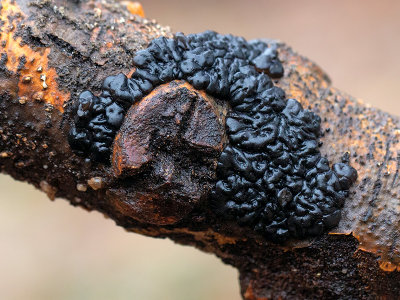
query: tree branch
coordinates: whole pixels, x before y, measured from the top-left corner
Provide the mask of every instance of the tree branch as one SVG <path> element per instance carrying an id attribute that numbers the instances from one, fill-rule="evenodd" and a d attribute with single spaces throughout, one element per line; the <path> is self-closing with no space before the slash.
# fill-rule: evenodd
<path id="1" fill-rule="evenodd" d="M 399 189 L 399 118 L 370 107 L 332 87 L 328 78 L 316 65 L 283 44 L 278 44 L 277 49 L 285 71 L 284 76 L 273 81 L 286 92 L 286 99 L 295 98 L 306 108 L 320 116 L 322 133 L 320 152 L 331 162 L 340 161 L 344 156 L 358 172 L 358 179 L 351 187 L 343 207 L 339 224 L 329 232 L 313 237 L 293 238 L 285 243 L 274 243 L 237 222 L 218 218 L 210 201 L 210 192 L 215 184 L 218 159 L 228 142 L 225 126 L 226 117 L 231 109 L 227 103 L 195 88 L 183 80 L 175 80 L 159 86 L 129 109 L 113 144 L 111 166 L 80 157 L 72 151 L 67 137 L 73 123 L 73 109 L 79 96 L 85 89 L 99 95 L 104 78 L 122 73 L 129 76 L 135 71 L 134 57 L 138 50 L 145 49 L 151 40 L 161 36 L 172 37 L 170 30 L 133 13 L 142 14 L 140 7 L 131 3 L 122 4 L 111 1 L 54 1 L 3 0 L 1 6 L 0 115 L 0 169 L 18 180 L 27 181 L 45 192 L 50 198 L 59 197 L 67 199 L 72 205 L 99 211 L 115 220 L 117 224 L 131 231 L 154 237 L 167 237 L 179 243 L 193 246 L 216 255 L 239 270 L 242 293 L 245 299 L 375 298 L 379 297 L 396 298 L 400 293 Z"/>

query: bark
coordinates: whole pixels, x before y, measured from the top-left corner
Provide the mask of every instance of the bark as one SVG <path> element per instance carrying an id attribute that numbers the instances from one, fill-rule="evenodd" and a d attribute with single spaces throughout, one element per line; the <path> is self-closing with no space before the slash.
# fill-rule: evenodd
<path id="1" fill-rule="evenodd" d="M 1 7 L 0 114 L 0 164 L 2 172 L 42 189 L 50 198 L 59 197 L 67 199 L 72 205 L 102 212 L 127 230 L 154 237 L 170 239 L 212 253 L 239 269 L 242 294 L 245 299 L 374 299 L 379 298 L 396 299 L 400 293 L 399 184 L 400 147 L 399 138 L 400 119 L 370 107 L 332 87 L 328 77 L 319 67 L 284 44 L 279 44 L 279 55 L 284 64 L 286 74 L 275 83 L 284 89 L 288 97 L 297 99 L 306 107 L 321 116 L 323 132 L 321 152 L 331 161 L 338 161 L 347 151 L 350 155 L 350 163 L 358 172 L 358 177 L 345 204 L 339 226 L 320 237 L 278 245 L 265 240 L 232 222 L 224 222 L 211 214 L 207 199 L 215 179 L 216 162 L 226 142 L 224 119 L 229 108 L 225 102 L 211 97 L 180 80 L 159 87 L 130 109 L 115 140 L 111 166 L 93 163 L 72 153 L 67 140 L 70 123 L 70 107 L 81 91 L 88 90 L 98 93 L 105 77 L 123 72 L 128 75 L 134 70 L 132 60 L 136 51 L 145 48 L 149 41 L 160 36 L 172 37 L 170 29 L 143 18 L 140 6 L 128 2 L 119 4 L 112 1 L 2 0 Z"/>

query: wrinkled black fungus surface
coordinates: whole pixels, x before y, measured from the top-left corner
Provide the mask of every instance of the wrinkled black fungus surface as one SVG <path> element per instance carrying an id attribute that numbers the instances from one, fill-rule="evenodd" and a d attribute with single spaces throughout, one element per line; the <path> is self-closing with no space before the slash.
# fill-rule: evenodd
<path id="1" fill-rule="evenodd" d="M 273 77 L 279 77 L 283 75 L 283 67 L 278 58 L 276 49 L 261 41 L 248 42 L 242 38 L 227 35 L 223 36 L 210 31 L 186 36 L 178 32 L 174 39 L 159 38 L 152 41 L 147 49 L 137 52 L 133 62 L 137 69 L 130 79 L 122 74 L 107 77 L 103 84 L 103 92 L 98 98 L 88 91 L 82 93 L 76 106 L 74 123 L 69 135 L 69 141 L 72 149 L 81 156 L 90 157 L 93 161 L 109 162 L 111 144 L 116 133 L 128 108 L 134 103 L 150 92 L 157 85 L 177 79 L 184 79 L 190 82 L 196 89 L 205 89 L 209 94 L 222 98 L 228 98 L 232 95 L 232 101 L 238 102 L 257 85 L 259 90 L 273 86 L 269 77 L 259 72 L 264 72 Z M 261 80 L 257 84 L 254 80 Z"/>
<path id="2" fill-rule="evenodd" d="M 81 94 L 77 106 L 74 125 L 71 130 L 69 138 L 71 147 L 77 154 L 108 162 L 112 141 L 123 120 L 124 115 L 128 108 L 158 85 L 177 79 L 185 79 L 197 89 L 204 90 L 211 95 L 229 101 L 233 111 L 227 116 L 226 125 L 229 142 L 220 157 L 217 170 L 218 180 L 212 193 L 213 209 L 224 218 L 235 220 L 245 226 L 249 226 L 271 240 L 280 242 L 292 237 L 302 237 L 321 234 L 325 230 L 337 225 L 341 216 L 340 210 L 348 193 L 348 189 L 356 179 L 357 173 L 345 160 L 330 167 L 327 159 L 321 156 L 318 146 L 320 131 L 320 118 L 312 112 L 304 109 L 298 101 L 286 98 L 283 90 L 273 85 L 270 78 L 283 76 L 283 68 L 278 58 L 276 49 L 261 41 L 248 42 L 241 38 L 208 31 L 200 34 L 186 35 L 178 33 L 173 39 L 159 38 L 152 41 L 147 49 L 137 52 L 133 62 L 137 68 L 131 79 L 122 74 L 108 77 L 104 82 L 102 94 L 98 97 L 87 91 Z"/>
<path id="3" fill-rule="evenodd" d="M 71 129 L 69 135 L 69 142 L 71 147 L 78 155 L 85 156 L 90 156 L 93 160 L 107 162 L 110 155 L 110 148 L 117 130 L 120 128 L 127 108 L 122 105 L 118 102 L 114 101 L 107 92 L 103 92 L 101 96 L 97 97 L 88 91 L 84 91 L 79 98 L 74 119 L 74 125 Z"/>

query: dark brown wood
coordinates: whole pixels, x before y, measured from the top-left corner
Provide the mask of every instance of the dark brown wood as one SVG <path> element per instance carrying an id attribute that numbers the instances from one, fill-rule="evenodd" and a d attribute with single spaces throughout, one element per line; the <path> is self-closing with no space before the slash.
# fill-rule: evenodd
<path id="1" fill-rule="evenodd" d="M 400 254 L 399 137 L 400 119 L 370 107 L 331 87 L 329 79 L 318 66 L 281 44 L 278 49 L 285 68 L 285 76 L 276 82 L 287 94 L 321 116 L 324 133 L 321 151 L 331 161 L 336 161 L 349 151 L 351 165 L 357 169 L 359 176 L 344 207 L 340 224 L 330 233 L 311 240 L 293 241 L 286 245 L 275 245 L 236 224 L 223 222 L 210 213 L 208 195 L 215 178 L 216 161 L 225 144 L 224 119 L 229 108 L 224 102 L 211 97 L 183 82 L 174 82 L 159 87 L 131 108 L 115 141 L 111 166 L 94 164 L 73 154 L 67 142 L 70 103 L 85 89 L 99 92 L 104 77 L 122 72 L 128 75 L 133 71 L 132 59 L 136 51 L 145 48 L 149 41 L 159 36 L 172 37 L 170 30 L 140 16 L 141 12 L 136 5 L 111 1 L 53 1 L 3 0 L 1 4 L 0 115 L 0 165 L 2 172 L 29 183 L 44 191 L 50 198 L 63 197 L 73 205 L 102 212 L 130 231 L 154 237 L 167 237 L 179 243 L 193 246 L 216 255 L 239 270 L 242 292 L 244 299 L 397 299 L 400 294 Z M 152 144 L 155 137 L 165 142 L 156 146 Z"/>

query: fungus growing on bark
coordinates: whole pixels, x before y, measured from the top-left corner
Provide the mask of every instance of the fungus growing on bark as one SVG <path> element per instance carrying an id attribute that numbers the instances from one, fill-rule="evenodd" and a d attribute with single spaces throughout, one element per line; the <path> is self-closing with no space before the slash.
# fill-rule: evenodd
<path id="1" fill-rule="evenodd" d="M 274 46 L 261 41 L 248 42 L 242 38 L 207 31 L 199 34 L 184 35 L 178 32 L 172 40 L 162 37 L 152 41 L 146 49 L 137 52 L 134 61 L 136 68 L 130 79 L 122 74 L 107 77 L 103 84 L 103 91 L 98 98 L 88 91 L 82 92 L 77 103 L 74 121 L 69 137 L 70 146 L 78 154 L 98 161 L 109 162 L 111 145 L 129 107 L 159 85 L 177 79 L 184 79 L 199 90 L 204 90 L 214 97 L 228 101 L 232 110 L 227 116 L 226 123 L 228 142 L 220 157 L 217 169 L 218 180 L 212 193 L 213 209 L 222 216 L 253 228 L 269 239 L 280 242 L 292 237 L 300 238 L 319 234 L 337 225 L 341 217 L 340 210 L 348 193 L 348 189 L 357 177 L 356 170 L 349 166 L 346 159 L 330 168 L 328 160 L 319 153 L 320 118 L 312 112 L 304 109 L 298 101 L 293 99 L 286 100 L 284 90 L 274 86 L 270 77 L 279 77 L 283 75 L 283 69 Z"/>

